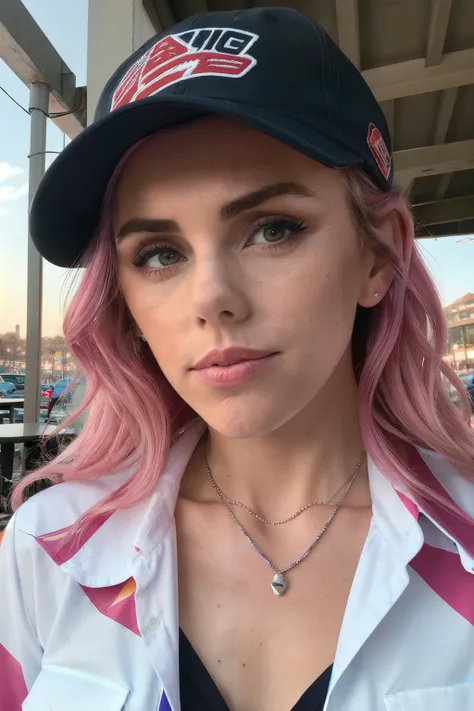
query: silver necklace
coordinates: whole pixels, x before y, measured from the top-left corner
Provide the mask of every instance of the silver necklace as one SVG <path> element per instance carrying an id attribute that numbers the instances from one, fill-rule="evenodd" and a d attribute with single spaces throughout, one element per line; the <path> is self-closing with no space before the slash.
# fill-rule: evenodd
<path id="1" fill-rule="evenodd" d="M 286 567 L 282 569 L 277 568 L 251 537 L 236 516 L 221 494 L 218 487 L 213 487 L 220 501 L 228 511 L 233 520 L 246 538 L 248 542 L 273 571 L 275 574 L 271 583 L 271 588 L 273 593 L 278 596 L 284 595 L 288 588 L 288 582 L 285 577 L 286 572 L 287 573 L 303 562 L 319 541 L 329 526 L 350 490 L 356 478 L 364 453 L 363 451 L 349 483 L 339 500 L 335 505 L 331 515 L 313 541 L 296 560 Z M 204 454 L 204 462 L 211 485 L 212 474 L 206 454 Z"/>
<path id="2" fill-rule="evenodd" d="M 281 520 L 275 521 L 268 520 L 240 501 L 229 499 L 220 488 L 214 479 L 208 466 L 208 477 L 212 486 L 221 499 L 229 506 L 240 507 L 261 522 L 271 526 L 279 526 L 287 523 L 295 519 L 309 509 L 315 506 L 323 506 L 332 505 L 333 499 L 337 496 L 339 492 L 350 480 L 349 478 L 335 493 L 329 500 L 323 501 L 314 501 L 300 508 L 292 515 Z M 357 472 L 363 460 L 364 452 L 363 450 L 356 467 Z"/>

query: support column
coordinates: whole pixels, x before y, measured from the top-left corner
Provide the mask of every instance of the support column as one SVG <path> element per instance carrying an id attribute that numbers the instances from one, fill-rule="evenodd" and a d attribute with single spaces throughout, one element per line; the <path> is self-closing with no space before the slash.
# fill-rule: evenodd
<path id="1" fill-rule="evenodd" d="M 88 75 L 87 79 L 88 93 L 88 125 L 92 122 L 94 114 L 100 94 L 106 83 L 117 67 L 136 49 L 159 31 L 152 23 L 143 5 L 143 0 L 89 0 L 88 43 Z"/>
<path id="2" fill-rule="evenodd" d="M 42 260 L 29 235 L 28 244 L 27 285 L 27 321 L 25 394 L 24 423 L 38 422 L 40 409 L 41 353 L 42 323 L 42 307 L 43 287 Z M 33 83 L 30 92 L 30 112 L 31 116 L 30 139 L 29 172 L 29 202 L 30 208 L 32 200 L 45 171 L 46 129 L 50 88 L 44 83 Z"/>

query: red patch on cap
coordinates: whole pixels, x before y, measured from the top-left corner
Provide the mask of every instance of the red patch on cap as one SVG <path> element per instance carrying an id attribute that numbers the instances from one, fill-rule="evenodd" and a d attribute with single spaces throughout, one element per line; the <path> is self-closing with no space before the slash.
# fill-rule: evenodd
<path id="1" fill-rule="evenodd" d="M 386 180 L 387 180 L 390 174 L 392 166 L 392 158 L 379 129 L 372 123 L 370 123 L 367 138 L 367 142 L 380 171 Z"/>

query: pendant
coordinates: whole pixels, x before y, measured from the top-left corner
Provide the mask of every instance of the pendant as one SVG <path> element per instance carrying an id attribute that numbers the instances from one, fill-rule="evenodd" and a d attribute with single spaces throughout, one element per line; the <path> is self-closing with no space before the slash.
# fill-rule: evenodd
<path id="1" fill-rule="evenodd" d="M 283 574 L 279 573 L 275 575 L 271 584 L 272 590 L 275 595 L 280 596 L 284 595 L 288 587 L 288 584 Z"/>

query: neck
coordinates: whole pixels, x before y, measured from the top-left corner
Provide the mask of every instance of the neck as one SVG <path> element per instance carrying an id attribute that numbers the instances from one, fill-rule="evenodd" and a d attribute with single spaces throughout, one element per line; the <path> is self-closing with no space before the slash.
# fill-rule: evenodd
<path id="1" fill-rule="evenodd" d="M 334 500 L 335 495 L 342 493 L 343 488 L 353 474 L 363 449 L 357 409 L 357 388 L 352 376 L 343 382 L 337 377 L 337 395 L 330 383 L 306 409 L 277 430 L 263 437 L 240 439 L 230 439 L 211 429 L 206 445 L 208 461 L 215 481 L 227 497 L 242 501 L 255 510 L 276 518 L 315 500 Z M 365 506 L 371 504 L 364 461 L 357 478 L 366 482 L 357 488 L 355 505 Z M 207 483 L 202 479 L 202 489 L 212 496 L 207 489 Z"/>

